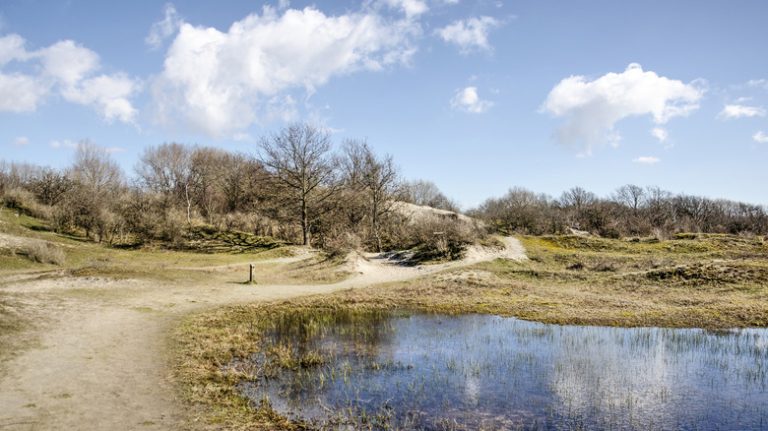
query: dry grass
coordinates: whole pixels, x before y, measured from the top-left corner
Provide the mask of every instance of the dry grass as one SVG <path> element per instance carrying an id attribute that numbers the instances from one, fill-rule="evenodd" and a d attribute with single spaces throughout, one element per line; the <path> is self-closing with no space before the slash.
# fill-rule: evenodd
<path id="1" fill-rule="evenodd" d="M 14 252 L 25 256 L 30 260 L 34 262 L 61 265 L 66 261 L 65 254 L 62 249 L 49 242 L 36 241 L 25 244 Z"/>

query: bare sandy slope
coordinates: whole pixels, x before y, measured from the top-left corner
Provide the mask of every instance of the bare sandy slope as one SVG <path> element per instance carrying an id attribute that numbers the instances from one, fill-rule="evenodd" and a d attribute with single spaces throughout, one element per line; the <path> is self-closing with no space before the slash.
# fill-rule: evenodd
<path id="1" fill-rule="evenodd" d="M 497 250 L 471 249 L 465 261 L 422 267 L 402 267 L 376 256 L 358 256 L 351 260 L 347 269 L 356 274 L 342 282 L 328 285 L 252 286 L 239 284 L 246 269 L 236 265 L 225 267 L 209 280 L 195 285 L 131 280 L 119 281 L 95 278 L 70 278 L 36 279 L 32 277 L 0 280 L 0 289 L 20 296 L 31 312 L 46 319 L 39 326 L 39 343 L 0 365 L 0 429 L 23 430 L 163 430 L 179 428 L 183 414 L 170 379 L 169 332 L 182 315 L 210 307 L 247 302 L 274 300 L 368 286 L 379 283 L 412 279 L 494 258 L 525 259 L 524 249 L 515 238 L 504 238 L 506 248 Z"/>

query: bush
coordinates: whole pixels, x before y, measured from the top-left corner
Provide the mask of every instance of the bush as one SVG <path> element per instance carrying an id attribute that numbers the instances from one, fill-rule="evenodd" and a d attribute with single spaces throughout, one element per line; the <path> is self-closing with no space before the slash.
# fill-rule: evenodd
<path id="1" fill-rule="evenodd" d="M 479 241 L 485 234 L 481 228 L 469 222 L 445 217 L 426 217 L 406 226 L 399 241 L 400 249 L 413 249 L 415 253 L 412 259 L 416 262 L 436 260 L 456 260 L 462 258 L 468 246 Z"/>
<path id="2" fill-rule="evenodd" d="M 17 253 L 23 255 L 34 262 L 43 263 L 48 263 L 58 265 L 62 265 L 65 261 L 65 253 L 58 247 L 48 242 L 42 241 L 34 241 L 23 245 L 16 250 Z"/>
<path id="3" fill-rule="evenodd" d="M 34 217 L 47 220 L 51 219 L 52 215 L 52 211 L 51 207 L 39 203 L 33 194 L 26 190 L 19 188 L 13 188 L 5 191 L 2 199 L 5 206 L 11 209 L 14 209 L 24 214 Z"/>

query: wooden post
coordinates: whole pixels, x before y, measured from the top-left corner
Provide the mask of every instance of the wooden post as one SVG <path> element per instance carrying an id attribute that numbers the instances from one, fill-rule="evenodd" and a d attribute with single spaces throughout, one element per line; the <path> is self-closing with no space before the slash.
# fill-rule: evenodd
<path id="1" fill-rule="evenodd" d="M 253 274 L 254 266 L 253 264 L 249 264 L 249 283 L 253 283 Z"/>

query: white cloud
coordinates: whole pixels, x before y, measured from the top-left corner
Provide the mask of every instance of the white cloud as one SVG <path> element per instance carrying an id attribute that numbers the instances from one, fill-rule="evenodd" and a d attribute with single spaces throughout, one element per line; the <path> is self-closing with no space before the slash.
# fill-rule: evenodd
<path id="1" fill-rule="evenodd" d="M 138 83 L 124 74 L 96 75 L 100 67 L 98 54 L 70 40 L 60 41 L 50 46 L 34 51 L 28 51 L 25 47 L 25 41 L 21 36 L 13 34 L 0 38 L 0 111 L 17 112 L 33 112 L 50 94 L 59 94 L 66 101 L 92 107 L 108 120 L 116 119 L 126 122 L 133 122 L 136 112 L 129 99 L 138 91 Z M 36 73 L 6 73 L 1 68 L 11 62 L 30 64 Z"/>
<path id="2" fill-rule="evenodd" d="M 768 90 L 768 79 L 752 79 L 754 80 L 749 80 L 747 83 L 748 86 L 753 87 L 761 88 L 767 90 Z"/>
<path id="3" fill-rule="evenodd" d="M 497 19 L 487 16 L 482 16 L 478 18 L 475 17 L 464 20 L 456 21 L 445 27 L 436 30 L 436 34 L 446 42 L 457 45 L 462 53 L 468 53 L 474 50 L 483 50 L 488 51 L 492 49 L 488 41 L 488 33 L 494 28 L 498 27 L 501 23 Z"/>
<path id="4" fill-rule="evenodd" d="M 651 135 L 658 140 L 658 141 L 663 143 L 663 142 L 667 141 L 668 137 L 668 131 L 665 129 L 661 127 L 656 127 L 651 129 Z"/>
<path id="5" fill-rule="evenodd" d="M 552 89 L 542 107 L 542 111 L 548 112 L 557 117 L 566 117 L 566 123 L 558 129 L 558 137 L 561 142 L 581 146 L 583 154 L 590 154 L 594 146 L 606 142 L 616 144 L 620 138 L 614 128 L 617 122 L 627 117 L 649 115 L 656 124 L 661 125 L 673 118 L 686 116 L 697 109 L 705 90 L 695 82 L 688 84 L 661 76 L 652 71 L 644 71 L 639 64 L 630 64 L 623 73 L 609 73 L 591 81 L 583 76 L 572 76 L 563 80 Z"/>
<path id="6" fill-rule="evenodd" d="M 28 55 L 24 46 L 25 44 L 24 39 L 19 36 L 14 34 L 11 34 L 0 38 L 0 67 L 1 67 L 10 62 L 16 60 L 25 60 Z"/>
<path id="7" fill-rule="evenodd" d="M 156 123 L 168 126 L 180 123 L 212 136 L 231 136 L 256 122 L 267 119 L 263 112 L 276 96 L 284 96 L 286 92 L 304 89 L 309 95 L 333 77 L 362 70 L 380 70 L 389 66 L 406 63 L 416 50 L 410 40 L 421 31 L 419 25 L 407 19 L 390 21 L 371 11 L 329 17 L 313 7 L 298 10 L 290 9 L 279 15 L 272 7 L 264 7 L 262 15 L 252 14 L 232 24 L 227 32 L 183 23 L 166 55 L 163 73 L 152 83 Z"/>
<path id="8" fill-rule="evenodd" d="M 739 118 L 762 117 L 766 116 L 766 110 L 761 107 L 744 105 L 734 104 L 727 104 L 718 115 L 718 118 L 723 119 L 735 119 Z"/>
<path id="9" fill-rule="evenodd" d="M 49 144 L 51 148 L 58 149 L 62 148 L 71 149 L 75 149 L 78 147 L 78 143 L 68 139 L 64 139 L 62 140 L 52 140 Z"/>
<path id="10" fill-rule="evenodd" d="M 401 10 L 408 18 L 412 18 L 417 17 L 427 12 L 429 9 L 427 5 L 424 1 L 420 0 L 382 0 L 386 5 L 393 8 Z"/>
<path id="11" fill-rule="evenodd" d="M 492 107 L 493 103 L 489 101 L 481 99 L 478 94 L 477 87 L 469 86 L 457 91 L 451 101 L 451 106 L 456 109 L 471 113 L 483 113 Z"/>
<path id="12" fill-rule="evenodd" d="M 51 77 L 65 86 L 71 86 L 76 84 L 99 68 L 99 58 L 96 53 L 70 40 L 65 40 L 38 51 L 33 54 L 34 57 L 39 58 L 43 68 L 43 73 L 47 76 Z"/>
<path id="13" fill-rule="evenodd" d="M 137 83 L 123 73 L 114 75 L 101 75 L 83 80 L 76 85 L 63 90 L 62 95 L 67 100 L 79 104 L 96 106 L 103 117 L 108 121 L 117 120 L 128 123 L 133 122 L 138 112 L 129 101 L 129 97 L 137 91 Z"/>
<path id="14" fill-rule="evenodd" d="M 755 142 L 762 143 L 768 143 L 768 134 L 762 131 L 758 131 L 753 135 L 753 139 Z"/>
<path id="15" fill-rule="evenodd" d="M 290 0 L 278 0 L 278 9 L 282 9 L 280 10 L 286 9 L 290 7 Z"/>
<path id="16" fill-rule="evenodd" d="M 641 156 L 634 159 L 633 160 L 635 163 L 651 165 L 656 164 L 660 162 L 660 159 L 656 157 L 650 156 Z"/>
<path id="17" fill-rule="evenodd" d="M 24 136 L 19 136 L 21 137 L 17 137 L 13 142 L 13 145 L 16 146 L 25 146 L 29 144 L 29 140 L 28 138 Z"/>
<path id="18" fill-rule="evenodd" d="M 9 74 L 5 74 L 0 71 L 0 112 L 15 112 L 15 113 L 35 111 L 42 101 L 49 94 L 49 85 L 37 77 L 17 73 Z"/>
<path id="19" fill-rule="evenodd" d="M 164 8 L 164 18 L 151 26 L 149 33 L 145 39 L 145 43 L 153 49 L 157 49 L 161 47 L 164 41 L 173 35 L 179 28 L 183 21 L 179 16 L 173 4 L 167 3 Z M 281 0 L 281 4 L 282 6 L 283 0 Z"/>

